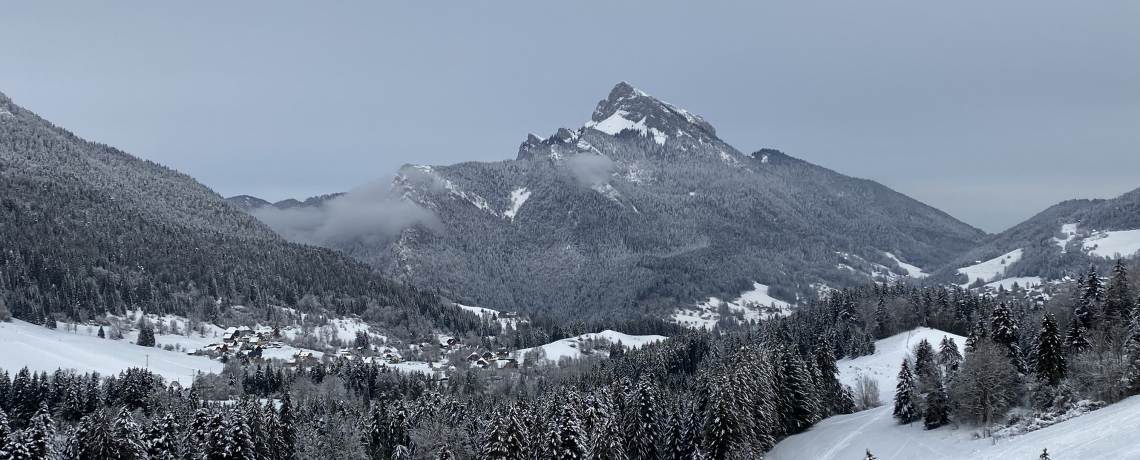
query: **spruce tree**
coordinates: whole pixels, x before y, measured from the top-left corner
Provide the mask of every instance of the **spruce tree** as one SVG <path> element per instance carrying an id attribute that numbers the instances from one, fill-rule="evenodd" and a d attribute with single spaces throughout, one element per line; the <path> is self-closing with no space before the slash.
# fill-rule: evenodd
<path id="1" fill-rule="evenodd" d="M 120 411 L 113 423 L 112 434 L 112 447 L 111 458 L 127 460 L 135 460 L 147 458 L 147 452 L 143 442 L 140 427 L 134 422 L 129 411 L 124 407 Z"/>
<path id="2" fill-rule="evenodd" d="M 1099 325 L 1100 319 L 1100 310 L 1103 297 L 1103 288 L 1095 264 L 1089 266 L 1089 271 L 1085 278 L 1085 282 L 1078 305 L 1077 315 L 1085 329 L 1092 329 Z"/>
<path id="3" fill-rule="evenodd" d="M 1104 308 L 1106 320 L 1113 324 L 1127 324 L 1130 318 L 1134 298 L 1129 283 L 1128 275 L 1122 260 L 1118 259 L 1114 267 L 1104 294 Z"/>
<path id="4" fill-rule="evenodd" d="M 0 459 L 5 459 L 9 458 L 10 453 L 8 449 L 8 442 L 11 432 L 7 416 L 3 409 L 0 409 Z"/>
<path id="5" fill-rule="evenodd" d="M 181 441 L 182 435 L 180 427 L 175 418 L 173 413 L 167 412 L 160 421 L 156 421 L 148 432 L 147 437 L 147 452 L 151 459 L 180 458 L 183 454 Z"/>
<path id="6" fill-rule="evenodd" d="M 610 419 L 605 421 L 598 436 L 595 439 L 590 459 L 593 460 L 628 460 L 623 441 L 623 433 L 620 423 L 616 420 Z"/>
<path id="7" fill-rule="evenodd" d="M 876 460 L 876 458 L 867 448 L 864 460 Z"/>
<path id="8" fill-rule="evenodd" d="M 655 387 L 648 378 L 642 378 L 637 384 L 626 418 L 626 433 L 627 447 L 626 452 L 631 460 L 654 460 L 657 456 L 658 434 L 659 430 L 658 419 L 658 405 Z"/>
<path id="9" fill-rule="evenodd" d="M 940 385 L 930 393 L 926 399 L 926 408 L 923 413 L 924 427 L 929 430 L 943 426 L 949 423 L 949 418 L 950 412 L 949 401 L 944 387 Z"/>
<path id="10" fill-rule="evenodd" d="M 556 445 L 555 451 L 557 460 L 586 460 L 588 455 L 586 437 L 581 430 L 578 418 L 574 410 L 570 405 L 563 403 L 558 418 L 551 435 Z"/>
<path id="11" fill-rule="evenodd" d="M 1065 344 L 1066 352 L 1071 355 L 1078 355 L 1089 349 L 1091 345 L 1087 337 L 1087 331 L 1078 315 L 1074 315 L 1071 320 L 1065 336 Z"/>
<path id="12" fill-rule="evenodd" d="M 945 335 L 941 342 L 938 357 L 938 362 L 943 368 L 947 375 L 952 375 L 957 372 L 961 363 L 963 358 L 954 340 Z"/>
<path id="13" fill-rule="evenodd" d="M 98 338 L 102 339 L 106 338 L 106 335 L 104 329 L 102 325 L 100 325 L 97 335 Z"/>
<path id="14" fill-rule="evenodd" d="M 893 416 L 899 420 L 901 424 L 909 424 L 919 419 L 921 413 L 919 409 L 919 405 L 920 397 L 917 391 L 914 379 L 908 360 L 904 359 L 898 377 L 898 381 L 896 388 Z"/>
<path id="15" fill-rule="evenodd" d="M 710 459 L 720 460 L 726 459 L 736 446 L 745 439 L 744 421 L 742 417 L 744 413 L 744 407 L 733 397 L 732 385 L 728 378 L 726 370 L 720 369 L 716 373 L 709 385 L 709 392 L 707 406 L 705 410 L 704 427 L 704 445 Z"/>
<path id="16" fill-rule="evenodd" d="M 1039 457 L 1039 460 L 1050 460 L 1051 457 L 1049 455 L 1046 447 L 1042 452 Z"/>
<path id="17" fill-rule="evenodd" d="M 513 458 L 513 454 L 510 450 L 508 441 L 507 424 L 504 424 L 501 416 L 496 411 L 486 428 L 486 433 L 481 445 L 482 449 L 479 459 L 484 460 L 509 460 Z"/>
<path id="18" fill-rule="evenodd" d="M 935 352 L 928 340 L 923 339 L 915 346 L 914 355 L 914 367 L 913 372 L 917 378 L 919 391 L 923 393 L 927 392 L 936 387 L 940 384 L 941 377 L 935 359 Z"/>
<path id="19" fill-rule="evenodd" d="M 1140 391 L 1140 303 L 1133 308 L 1124 347 L 1124 351 L 1127 360 L 1126 377 L 1129 383 L 1130 390 L 1134 393 Z"/>
<path id="20" fill-rule="evenodd" d="M 1057 386 L 1067 372 L 1064 345 L 1058 325 L 1052 314 L 1046 313 L 1043 318 L 1041 329 L 1036 339 L 1034 358 L 1035 369 L 1038 379 L 1052 386 Z"/>

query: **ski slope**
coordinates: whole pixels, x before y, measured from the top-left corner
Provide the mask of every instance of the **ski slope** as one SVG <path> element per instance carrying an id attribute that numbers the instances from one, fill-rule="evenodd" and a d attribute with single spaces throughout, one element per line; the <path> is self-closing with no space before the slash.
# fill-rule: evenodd
<path id="1" fill-rule="evenodd" d="M 188 355 L 184 353 L 134 345 L 127 339 L 121 340 L 101 339 L 94 335 L 89 335 L 84 325 L 74 332 L 65 332 L 63 323 L 55 330 L 14 319 L 10 322 L 0 322 L 0 367 L 12 374 L 26 366 L 31 370 L 51 373 L 58 369 L 72 369 L 79 373 L 96 372 L 105 375 L 114 375 L 131 367 L 146 368 L 170 381 L 178 381 L 184 385 L 190 385 L 194 372 L 199 371 L 207 373 L 221 371 L 223 365 L 206 357 Z"/>
<path id="2" fill-rule="evenodd" d="M 906 271 L 909 277 L 914 278 L 926 278 L 930 274 L 923 272 L 921 268 L 907 263 L 903 262 L 891 252 L 885 252 L 884 254 L 896 262 L 899 266 L 901 268 Z"/>

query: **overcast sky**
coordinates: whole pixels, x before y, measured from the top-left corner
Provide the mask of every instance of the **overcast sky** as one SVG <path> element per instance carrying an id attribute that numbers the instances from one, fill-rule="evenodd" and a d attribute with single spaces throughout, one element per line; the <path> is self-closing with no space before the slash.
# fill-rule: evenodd
<path id="1" fill-rule="evenodd" d="M 0 89 L 17 103 L 80 135 L 186 172 L 225 196 L 249 194 L 273 200 L 343 191 L 376 179 L 389 179 L 400 165 L 513 159 L 528 132 L 549 136 L 560 127 L 580 128 L 615 83 L 624 80 L 650 94 L 705 117 L 722 138 L 745 153 L 769 147 L 849 175 L 876 180 L 989 232 L 1001 231 L 1064 199 L 1113 197 L 1140 185 L 1140 1 L 814 2 L 780 2 L 457 2 L 451 5 L 434 2 L 213 2 L 209 7 L 170 2 L 4 2 L 0 14 Z"/>

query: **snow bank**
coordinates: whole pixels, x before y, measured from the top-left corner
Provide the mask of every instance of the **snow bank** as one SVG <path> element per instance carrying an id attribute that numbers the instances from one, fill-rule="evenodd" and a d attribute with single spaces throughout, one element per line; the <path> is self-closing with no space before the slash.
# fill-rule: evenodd
<path id="1" fill-rule="evenodd" d="M 968 286 L 978 280 L 988 281 L 996 279 L 1003 275 L 1008 267 L 1021 259 L 1023 253 L 1023 249 L 1017 249 L 993 259 L 975 264 L 967 267 L 959 268 L 956 272 L 966 275 L 969 280 L 964 286 Z"/>
<path id="2" fill-rule="evenodd" d="M 1096 256 L 1114 258 L 1118 256 L 1123 257 L 1130 257 L 1136 255 L 1140 250 L 1140 230 L 1128 230 L 1124 231 L 1108 231 L 1098 233 L 1085 239 L 1083 243 L 1083 248 Z"/>

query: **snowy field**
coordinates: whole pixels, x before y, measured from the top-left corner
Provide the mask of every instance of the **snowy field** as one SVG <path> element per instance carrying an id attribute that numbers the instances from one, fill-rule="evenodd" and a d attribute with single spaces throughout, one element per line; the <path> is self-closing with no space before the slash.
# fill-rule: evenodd
<path id="1" fill-rule="evenodd" d="M 1135 438 L 1136 427 L 1140 425 L 1140 395 L 1070 420 L 1019 436 L 999 439 L 974 439 L 972 429 L 950 425 L 933 430 L 923 430 L 921 423 L 901 426 L 892 416 L 892 406 L 888 405 L 858 413 L 828 418 L 806 432 L 784 439 L 766 456 L 766 460 L 812 459 L 817 460 L 860 460 L 868 448 L 880 460 L 975 460 L 1036 459 L 1046 447 L 1053 460 L 1140 459 L 1140 443 Z"/>
<path id="2" fill-rule="evenodd" d="M 517 317 L 511 318 L 504 318 L 501 311 L 486 308 L 463 305 L 458 303 L 454 305 L 471 312 L 481 317 L 493 317 L 497 318 L 502 327 L 517 327 L 519 320 Z"/>
<path id="3" fill-rule="evenodd" d="M 1065 237 L 1063 238 L 1054 238 L 1054 240 L 1061 248 L 1062 253 L 1066 253 L 1066 247 L 1068 243 L 1075 239 L 1078 227 L 1078 224 L 1072 223 L 1067 224 L 1063 224 L 1060 231 Z"/>
<path id="4" fill-rule="evenodd" d="M 879 384 L 880 400 L 885 403 L 892 401 L 898 374 L 903 358 L 907 356 L 921 340 L 926 339 L 938 351 L 943 336 L 953 339 L 958 346 L 960 352 L 963 352 L 965 341 L 964 337 L 930 328 L 918 328 L 912 331 L 895 335 L 876 342 L 876 352 L 872 355 L 851 359 L 843 359 L 836 362 L 840 373 L 839 379 L 842 383 L 853 387 L 860 373 L 872 376 Z"/>
<path id="5" fill-rule="evenodd" d="M 896 262 L 899 266 L 901 268 L 906 271 L 909 277 L 914 278 L 924 278 L 929 276 L 929 274 L 925 273 L 919 267 L 903 262 L 890 252 L 885 252 L 884 254 Z"/>
<path id="6" fill-rule="evenodd" d="M 1043 285 L 1043 280 L 1039 277 L 1017 277 L 1015 278 L 1008 278 L 986 284 L 985 287 L 996 290 L 999 286 L 1004 288 L 1006 290 L 1011 290 L 1014 283 L 1017 283 L 1020 288 L 1027 288 L 1039 286 Z"/>
<path id="7" fill-rule="evenodd" d="M 525 354 L 536 348 L 542 348 L 546 353 L 546 359 L 554 364 L 563 357 L 577 359 L 583 356 L 582 349 L 583 341 L 604 339 L 615 345 L 619 340 L 625 348 L 638 348 L 648 343 L 664 340 L 665 336 L 653 335 L 635 336 L 609 330 L 598 333 L 591 333 L 572 338 L 563 339 L 538 347 L 517 350 L 516 357 L 521 365 L 525 360 Z M 595 352 L 608 356 L 608 348 L 602 348 Z"/>
<path id="8" fill-rule="evenodd" d="M 1112 258 L 1119 257 L 1131 257 L 1140 251 L 1140 230 L 1129 230 L 1125 231 L 1112 231 L 1100 232 L 1090 236 L 1083 241 L 1083 248 L 1095 256 Z"/>
<path id="9" fill-rule="evenodd" d="M 759 320 L 778 315 L 784 316 L 791 313 L 792 306 L 787 302 L 773 298 L 768 294 L 769 286 L 759 283 L 754 283 L 752 290 L 742 293 L 737 299 L 725 302 L 731 310 L 743 312 L 745 320 Z M 722 300 L 711 296 L 707 301 L 699 303 L 692 309 L 678 310 L 672 315 L 672 319 L 679 324 L 695 328 L 705 327 L 711 329 L 719 319 L 718 313 L 718 307 Z"/>
<path id="10" fill-rule="evenodd" d="M 184 353 L 134 345 L 129 339 L 117 340 L 101 339 L 94 335 L 88 335 L 85 326 L 80 326 L 78 332 L 66 332 L 62 323 L 54 330 L 17 320 L 10 322 L 0 322 L 0 367 L 12 374 L 26 366 L 31 370 L 51 373 L 58 369 L 74 369 L 77 373 L 96 372 L 105 375 L 114 375 L 130 367 L 148 368 L 151 372 L 161 375 L 169 381 L 178 381 L 185 386 L 189 384 L 195 371 L 219 372 L 223 365 L 206 357 L 188 355 Z"/>
<path id="11" fill-rule="evenodd" d="M 1005 273 L 1007 267 L 1021 259 L 1023 253 L 1023 249 L 1017 249 L 993 259 L 958 269 L 957 272 L 965 275 L 969 278 L 965 286 L 969 285 L 980 279 L 986 282 L 997 279 Z"/>

